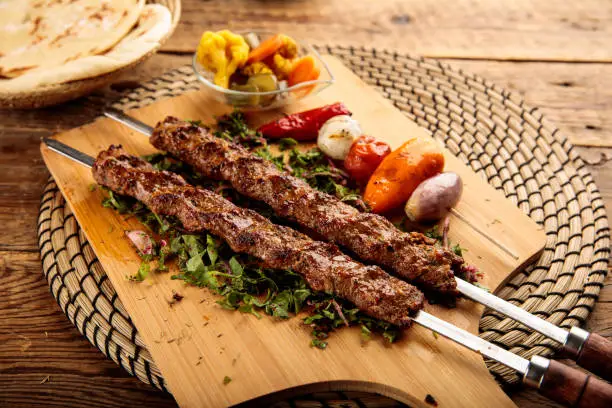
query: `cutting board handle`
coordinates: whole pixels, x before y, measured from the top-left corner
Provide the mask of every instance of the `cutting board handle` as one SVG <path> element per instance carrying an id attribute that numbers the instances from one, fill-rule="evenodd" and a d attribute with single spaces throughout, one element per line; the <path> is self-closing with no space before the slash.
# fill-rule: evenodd
<path id="1" fill-rule="evenodd" d="M 595 374 L 607 380 L 612 380 L 612 342 L 601 336 L 595 333 L 590 333 L 579 354 L 576 360 L 577 364 Z"/>
<path id="2" fill-rule="evenodd" d="M 608 408 L 612 407 L 612 385 L 592 376 L 553 360 L 551 360 L 541 383 L 539 390 L 540 393 L 550 399 L 567 406 L 582 408 Z"/>

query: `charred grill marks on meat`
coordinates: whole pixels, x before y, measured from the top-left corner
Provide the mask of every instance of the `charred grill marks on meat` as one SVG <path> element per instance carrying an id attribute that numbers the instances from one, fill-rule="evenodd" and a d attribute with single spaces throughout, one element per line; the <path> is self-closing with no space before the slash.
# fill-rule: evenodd
<path id="1" fill-rule="evenodd" d="M 463 263 L 462 259 L 449 250 L 432 246 L 435 241 L 417 233 L 402 233 L 389 220 L 376 214 L 362 213 L 332 196 L 314 189 L 304 181 L 277 169 L 275 165 L 253 154 L 240 145 L 215 137 L 206 129 L 172 117 L 168 117 L 156 126 L 150 141 L 156 148 L 166 151 L 192 166 L 207 177 L 229 181 L 238 192 L 252 198 L 266 202 L 278 215 L 292 220 L 309 229 L 317 232 L 330 241 L 345 247 L 364 260 L 390 269 L 400 277 L 428 289 L 448 294 L 456 294 L 455 272 Z"/>
<path id="2" fill-rule="evenodd" d="M 361 310 L 373 317 L 404 327 L 410 324 L 410 316 L 423 307 L 423 294 L 413 286 L 388 274 L 378 267 L 364 265 L 343 254 L 334 244 L 316 241 L 290 228 L 274 224 L 256 212 L 236 206 L 219 195 L 207 190 L 191 186 L 179 175 L 164 171 L 157 171 L 146 161 L 126 154 L 120 146 L 113 146 L 99 154 L 92 168 L 94 179 L 100 184 L 118 193 L 136 198 L 157 214 L 176 217 L 187 231 L 195 233 L 207 231 L 225 240 L 234 251 L 249 254 L 263 261 L 269 268 L 290 269 L 302 275 L 312 290 L 332 293 L 352 302 Z"/>

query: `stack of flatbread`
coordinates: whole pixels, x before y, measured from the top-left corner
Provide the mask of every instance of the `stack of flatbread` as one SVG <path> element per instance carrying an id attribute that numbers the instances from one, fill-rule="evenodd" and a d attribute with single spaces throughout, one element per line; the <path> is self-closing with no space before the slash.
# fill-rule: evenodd
<path id="1" fill-rule="evenodd" d="M 26 92 L 49 85 L 63 83 L 102 75 L 130 64 L 157 47 L 162 39 L 171 29 L 171 13 L 166 7 L 156 4 L 145 4 L 145 0 L 0 0 L 0 93 Z"/>

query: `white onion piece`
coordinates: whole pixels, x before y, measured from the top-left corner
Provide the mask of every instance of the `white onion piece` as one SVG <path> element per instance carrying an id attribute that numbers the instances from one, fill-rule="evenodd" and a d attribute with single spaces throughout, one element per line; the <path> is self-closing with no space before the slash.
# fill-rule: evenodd
<path id="1" fill-rule="evenodd" d="M 131 231 L 126 231 L 125 233 L 127 237 L 138 251 L 142 255 L 153 255 L 153 242 L 151 238 L 148 234 L 143 231 L 139 230 L 133 230 Z"/>
<path id="2" fill-rule="evenodd" d="M 347 115 L 340 115 L 331 118 L 325 122 L 319 131 L 317 142 L 318 147 L 325 154 L 335 160 L 344 160 L 348 154 L 353 142 L 363 134 L 358 123 L 358 122 Z"/>

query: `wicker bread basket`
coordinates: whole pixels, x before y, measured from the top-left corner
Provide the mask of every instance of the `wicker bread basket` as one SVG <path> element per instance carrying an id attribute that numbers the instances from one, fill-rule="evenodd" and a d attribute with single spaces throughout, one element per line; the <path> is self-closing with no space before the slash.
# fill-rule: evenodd
<path id="1" fill-rule="evenodd" d="M 58 104 L 70 100 L 75 99 L 88 94 L 95 90 L 111 83 L 126 71 L 131 69 L 144 61 L 150 57 L 164 44 L 174 31 L 180 18 L 181 10 L 181 0 L 147 0 L 146 3 L 153 4 L 159 4 L 167 7 L 171 14 L 171 25 L 169 30 L 165 36 L 159 41 L 160 45 L 136 60 L 123 67 L 101 75 L 60 84 L 49 85 L 37 88 L 27 92 L 13 93 L 10 94 L 0 93 L 0 109 L 29 109 L 36 108 Z"/>

